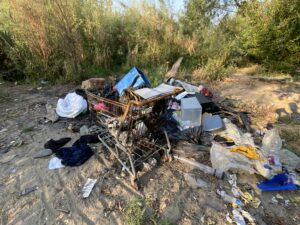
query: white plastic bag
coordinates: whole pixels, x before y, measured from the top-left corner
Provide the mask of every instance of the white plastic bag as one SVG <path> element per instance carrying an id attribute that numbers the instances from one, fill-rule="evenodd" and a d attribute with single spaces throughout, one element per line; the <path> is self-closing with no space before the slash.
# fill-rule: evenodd
<path id="1" fill-rule="evenodd" d="M 267 157 L 270 155 L 274 155 L 279 157 L 279 152 L 281 149 L 282 145 L 282 141 L 279 135 L 278 130 L 274 128 L 275 129 L 268 130 L 265 134 L 262 141 L 262 151 L 265 157 Z"/>
<path id="2" fill-rule="evenodd" d="M 228 170 L 236 172 L 241 172 L 239 171 L 247 172 L 251 174 L 256 173 L 261 175 L 265 177 L 266 178 L 270 178 L 272 174 L 270 170 L 264 167 L 265 164 L 267 164 L 267 158 L 262 161 L 247 158 L 247 157 L 241 154 L 233 152 L 217 143 L 213 143 L 213 144 L 210 150 L 210 158 L 213 168 L 216 169 L 220 170 L 224 172 L 228 171 Z"/>
<path id="3" fill-rule="evenodd" d="M 248 172 L 252 174 L 256 172 L 252 166 L 253 162 L 245 156 L 241 154 L 230 152 L 230 150 L 225 148 L 219 144 L 215 143 L 214 142 L 210 150 L 210 158 L 213 168 L 221 170 L 225 172 L 229 170 L 240 171 L 240 170 Z"/>
<path id="4" fill-rule="evenodd" d="M 59 99 L 57 103 L 56 112 L 59 116 L 69 118 L 74 118 L 86 110 L 87 110 L 87 102 L 82 96 L 78 95 L 74 92 L 66 95 L 67 96 L 63 99 Z"/>
<path id="5" fill-rule="evenodd" d="M 221 132 L 218 133 L 219 135 L 232 139 L 236 145 L 249 145 L 255 148 L 255 144 L 253 139 L 250 133 L 242 133 L 239 128 L 228 119 L 224 117 L 223 121 L 225 126 L 225 130 Z"/>

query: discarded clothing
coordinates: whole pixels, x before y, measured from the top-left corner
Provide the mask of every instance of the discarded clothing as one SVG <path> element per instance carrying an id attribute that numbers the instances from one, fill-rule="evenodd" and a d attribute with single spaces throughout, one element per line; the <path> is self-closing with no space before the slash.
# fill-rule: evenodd
<path id="1" fill-rule="evenodd" d="M 85 135 L 81 136 L 78 140 L 74 142 L 73 146 L 81 145 L 79 144 L 81 143 L 87 144 L 90 143 L 96 143 L 100 142 L 99 137 L 98 139 L 98 134 L 95 134 L 91 135 Z"/>
<path id="2" fill-rule="evenodd" d="M 62 164 L 62 160 L 61 159 L 57 157 L 52 157 L 54 158 L 50 159 L 48 166 L 48 169 L 51 170 L 62 168 L 65 166 Z"/>
<path id="3" fill-rule="evenodd" d="M 300 186 L 298 186 L 292 183 L 289 179 L 286 173 L 282 173 L 274 176 L 269 180 L 261 182 L 262 183 L 257 184 L 257 187 L 263 191 L 273 191 L 290 190 L 300 190 Z"/>
<path id="4" fill-rule="evenodd" d="M 262 160 L 261 156 L 258 154 L 256 149 L 250 146 L 235 146 L 231 148 L 230 149 L 231 152 L 236 152 L 244 155 L 249 158 L 257 160 Z"/>
<path id="5" fill-rule="evenodd" d="M 124 90 L 130 87 L 134 87 L 132 88 L 137 89 L 144 87 L 151 87 L 151 85 L 147 78 L 143 73 L 143 72 L 138 69 L 137 67 L 133 67 L 126 75 L 124 75 L 122 79 L 117 83 L 115 87 L 121 97 L 124 94 Z"/>
<path id="6" fill-rule="evenodd" d="M 200 93 L 196 93 L 195 95 L 197 99 L 201 105 L 209 103 L 212 103 L 212 100 L 205 96 Z"/>
<path id="7" fill-rule="evenodd" d="M 99 111 L 103 110 L 104 111 L 108 111 L 109 108 L 104 104 L 106 103 L 101 102 L 95 105 L 94 106 L 94 110 Z"/>
<path id="8" fill-rule="evenodd" d="M 55 153 L 57 157 L 61 159 L 62 164 L 66 166 L 79 166 L 86 162 L 94 153 L 90 147 L 86 144 L 85 143 L 81 143 L 77 144 L 77 142 L 75 146 L 74 143 L 72 147 L 69 147 L 61 148 Z"/>
<path id="9" fill-rule="evenodd" d="M 54 152 L 65 145 L 67 143 L 72 139 L 68 137 L 65 138 L 62 138 L 58 140 L 55 140 L 51 139 L 44 144 L 44 148 L 46 149 L 50 149 Z"/>
<path id="10" fill-rule="evenodd" d="M 103 91 L 101 92 L 101 96 L 108 99 L 112 100 L 117 101 L 119 100 L 119 96 L 115 89 L 115 86 L 114 88 L 113 83 L 110 83 L 105 85 Z M 95 94 L 97 95 L 98 93 L 96 92 Z"/>
<path id="11" fill-rule="evenodd" d="M 87 96 L 85 90 L 79 88 L 75 90 L 75 92 L 76 94 L 81 96 L 86 100 L 87 100 Z"/>
<path id="12" fill-rule="evenodd" d="M 74 92 L 66 95 L 67 96 L 63 99 L 59 99 L 57 103 L 56 112 L 59 116 L 69 118 L 74 118 L 83 112 L 87 110 L 87 101 L 81 96 Z"/>

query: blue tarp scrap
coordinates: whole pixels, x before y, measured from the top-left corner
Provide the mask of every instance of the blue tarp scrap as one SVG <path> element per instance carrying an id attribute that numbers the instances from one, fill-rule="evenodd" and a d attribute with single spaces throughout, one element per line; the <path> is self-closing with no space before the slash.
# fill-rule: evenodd
<path id="1" fill-rule="evenodd" d="M 130 87 L 132 87 L 136 89 L 144 87 L 151 87 L 151 84 L 147 78 L 146 75 L 144 75 L 142 71 L 140 71 L 137 67 L 133 67 L 126 75 L 124 75 L 122 79 L 117 83 L 115 87 L 121 97 L 124 93 L 124 89 L 125 90 Z"/>
<path id="2" fill-rule="evenodd" d="M 261 182 L 262 183 L 257 184 L 257 187 L 263 191 L 274 191 L 293 190 L 300 190 L 300 187 L 290 182 L 286 173 L 281 173 L 274 176 L 269 180 Z"/>

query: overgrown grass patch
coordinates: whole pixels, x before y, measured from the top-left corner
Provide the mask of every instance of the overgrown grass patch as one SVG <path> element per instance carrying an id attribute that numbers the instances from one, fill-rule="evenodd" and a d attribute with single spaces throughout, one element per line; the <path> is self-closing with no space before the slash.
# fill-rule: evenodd
<path id="1" fill-rule="evenodd" d="M 34 131 L 34 126 L 30 126 L 32 127 L 26 127 L 22 129 L 22 133 L 28 133 Z"/>
<path id="2" fill-rule="evenodd" d="M 160 218 L 155 212 L 155 211 L 151 205 L 151 203 L 149 200 L 142 198 L 133 198 L 133 199 L 129 201 L 126 207 L 125 211 L 123 215 L 125 224 L 128 225 L 176 225 L 172 221 L 167 218 Z"/>

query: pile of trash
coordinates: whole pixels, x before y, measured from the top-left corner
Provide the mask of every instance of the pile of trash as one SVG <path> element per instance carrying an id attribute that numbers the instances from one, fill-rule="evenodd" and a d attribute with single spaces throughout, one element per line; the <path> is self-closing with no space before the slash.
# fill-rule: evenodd
<path id="1" fill-rule="evenodd" d="M 179 155 L 173 152 L 173 159 L 189 164 L 208 174 L 221 178 L 226 177 L 232 188 L 233 196 L 229 195 L 222 189 L 216 191 L 224 201 L 233 205 L 233 217 L 237 224 L 245 224 L 244 217 L 251 223 L 255 221 L 250 214 L 242 209 L 243 204 L 240 199 L 246 198 L 239 190 L 236 183 L 236 174 L 244 173 L 261 175 L 265 180 L 257 184 L 257 187 L 263 191 L 300 190 L 300 180 L 299 176 L 300 158 L 286 149 L 282 148 L 282 141 L 276 129 L 270 126 L 264 131 L 259 132 L 251 130 L 249 121 L 245 118 L 245 114 L 240 118 L 239 114 L 220 106 L 213 101 L 213 93 L 207 88 L 202 85 L 196 86 L 172 77 L 165 82 L 153 88 L 146 75 L 135 66 L 129 72 L 119 79 L 108 80 L 103 78 L 93 78 L 82 82 L 82 89 L 115 102 L 126 103 L 131 100 L 146 102 L 164 95 L 180 88 L 181 91 L 166 98 L 147 110 L 153 112 L 159 108 L 154 119 L 156 124 L 149 126 L 149 121 L 145 120 L 142 124 L 144 134 L 153 131 L 150 138 L 154 138 L 166 131 L 172 147 L 183 140 L 201 146 L 205 146 L 209 151 L 211 165 L 205 165 L 188 157 L 188 147 Z M 72 118 L 88 111 L 89 103 L 83 91 L 68 93 L 65 98 L 57 101 L 56 112 L 59 117 Z M 80 141 L 67 148 L 50 149 L 58 158 L 62 159 L 62 166 L 71 165 L 64 158 L 71 151 L 89 151 L 88 142 Z M 89 109 L 96 112 L 103 112 L 111 110 L 109 105 L 103 102 L 99 102 Z M 195 186 L 202 187 L 206 185 L 203 181 L 194 179 L 191 175 L 186 175 L 186 180 Z M 237 123 L 236 117 L 243 123 Z M 81 165 L 81 161 L 74 165 Z M 89 154 L 84 158 L 90 158 Z"/>

